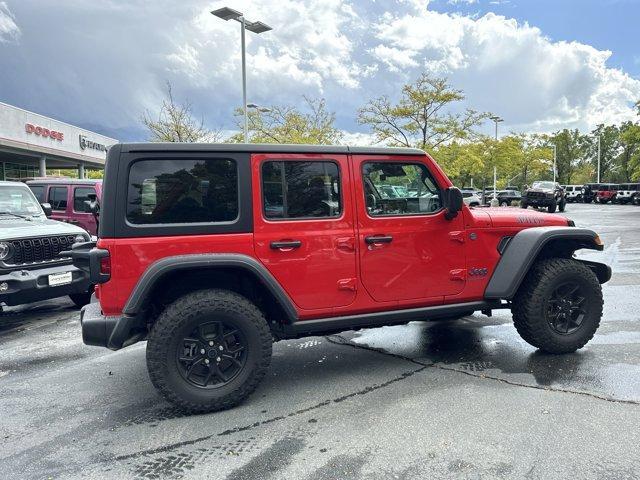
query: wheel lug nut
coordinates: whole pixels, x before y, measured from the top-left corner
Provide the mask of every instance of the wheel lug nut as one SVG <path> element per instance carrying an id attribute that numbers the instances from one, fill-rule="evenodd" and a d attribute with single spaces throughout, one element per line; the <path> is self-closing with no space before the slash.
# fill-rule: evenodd
<path id="1" fill-rule="evenodd" d="M 209 341 L 209 346 L 213 346 L 214 344 L 214 342 L 213 341 Z"/>
<path id="2" fill-rule="evenodd" d="M 205 359 L 205 364 L 209 364 L 210 363 L 209 359 Z"/>
<path id="3" fill-rule="evenodd" d="M 217 362 L 220 362 L 221 360 L 220 356 L 219 358 L 218 356 L 216 359 Z"/>
<path id="4" fill-rule="evenodd" d="M 224 349 L 222 345 L 220 345 L 219 348 L 220 352 L 221 351 Z"/>
<path id="5" fill-rule="evenodd" d="M 201 349 L 200 352 L 201 354 L 205 354 L 205 349 Z"/>

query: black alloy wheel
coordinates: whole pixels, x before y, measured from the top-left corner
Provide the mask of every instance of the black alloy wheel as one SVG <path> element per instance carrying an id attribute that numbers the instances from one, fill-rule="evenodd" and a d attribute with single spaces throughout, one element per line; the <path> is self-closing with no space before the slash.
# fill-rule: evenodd
<path id="1" fill-rule="evenodd" d="M 201 323 L 179 342 L 176 349 L 176 359 L 179 373 L 189 384 L 201 388 L 219 388 L 224 386 L 235 379 L 246 365 L 248 341 L 239 329 L 225 321 L 212 321 L 207 323 Z"/>
<path id="2" fill-rule="evenodd" d="M 587 313 L 585 308 L 586 298 L 579 284 L 575 282 L 567 282 L 557 287 L 553 292 L 547 303 L 546 317 L 549 324 L 554 331 L 562 335 L 568 335 L 574 333 L 580 328 Z"/>

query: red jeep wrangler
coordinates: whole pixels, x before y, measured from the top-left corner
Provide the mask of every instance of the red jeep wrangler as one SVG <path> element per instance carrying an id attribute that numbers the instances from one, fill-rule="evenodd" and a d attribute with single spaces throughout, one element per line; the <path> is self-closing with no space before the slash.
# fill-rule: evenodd
<path id="1" fill-rule="evenodd" d="M 438 165 L 423 150 L 332 146 L 178 144 L 119 144 L 110 149 L 106 165 L 98 242 L 75 243 L 72 254 L 76 265 L 90 272 L 99 302 L 90 304 L 81 311 L 83 342 L 116 350 L 147 339 L 147 363 L 151 381 L 168 400 L 191 412 L 213 411 L 238 404 L 256 388 L 270 364 L 272 341 L 422 320 L 459 318 L 480 311 L 489 315 L 493 309 L 512 309 L 516 329 L 529 344 L 551 353 L 573 352 L 586 344 L 599 326 L 603 304 L 600 284 L 608 281 L 612 273 L 606 265 L 574 259 L 572 253 L 581 248 L 601 250 L 604 245 L 593 231 L 576 227 L 563 216 L 506 208 L 468 208 Z"/>

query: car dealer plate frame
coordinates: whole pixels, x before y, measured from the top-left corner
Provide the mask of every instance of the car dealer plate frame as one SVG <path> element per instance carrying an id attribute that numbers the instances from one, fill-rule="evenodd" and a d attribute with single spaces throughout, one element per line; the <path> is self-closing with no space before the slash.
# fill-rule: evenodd
<path id="1" fill-rule="evenodd" d="M 52 287 L 55 286 L 65 285 L 71 283 L 73 279 L 72 271 L 67 272 L 56 273 L 48 275 L 48 285 Z"/>

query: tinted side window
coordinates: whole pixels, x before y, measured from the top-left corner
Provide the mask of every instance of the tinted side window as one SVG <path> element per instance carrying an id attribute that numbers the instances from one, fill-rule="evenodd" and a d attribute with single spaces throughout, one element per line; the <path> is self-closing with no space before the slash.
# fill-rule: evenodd
<path id="1" fill-rule="evenodd" d="M 35 185 L 31 186 L 31 184 L 29 187 L 36 197 L 39 203 L 44 203 L 44 192 L 45 188 L 44 185 Z"/>
<path id="2" fill-rule="evenodd" d="M 421 164 L 408 164 L 396 162 L 372 162 L 363 164 L 363 176 L 366 208 L 368 213 L 372 216 L 428 214 L 437 211 L 441 208 L 440 190 L 427 168 Z"/>
<path id="3" fill-rule="evenodd" d="M 51 187 L 49 190 L 48 201 L 51 205 L 53 210 L 65 211 L 67 207 L 68 188 L 66 187 Z"/>
<path id="4" fill-rule="evenodd" d="M 207 159 L 143 160 L 132 164 L 129 174 L 126 217 L 132 224 L 173 224 L 231 222 L 238 218 L 238 182 L 237 165 L 232 159 Z"/>
<path id="5" fill-rule="evenodd" d="M 263 206 L 265 217 L 269 219 L 300 218 L 327 218 L 340 216 L 341 212 L 340 181 L 339 170 L 337 164 L 327 161 L 300 162 L 296 161 L 270 161 L 263 164 L 262 169 Z"/>
<path id="6" fill-rule="evenodd" d="M 81 213 L 91 213 L 89 206 L 85 202 L 89 200 L 89 194 L 95 194 L 95 188 L 91 187 L 76 187 L 74 190 L 74 197 L 73 195 L 74 202 L 73 211 Z"/>

